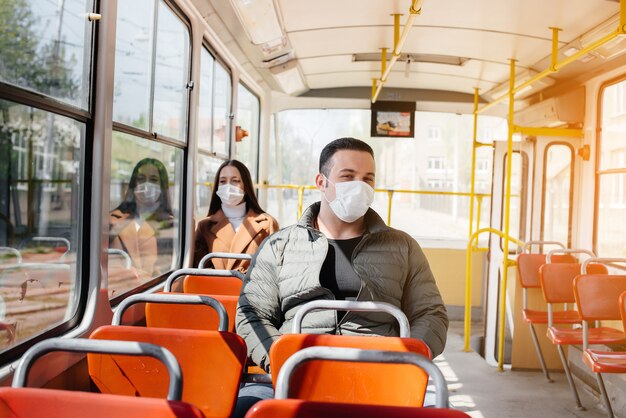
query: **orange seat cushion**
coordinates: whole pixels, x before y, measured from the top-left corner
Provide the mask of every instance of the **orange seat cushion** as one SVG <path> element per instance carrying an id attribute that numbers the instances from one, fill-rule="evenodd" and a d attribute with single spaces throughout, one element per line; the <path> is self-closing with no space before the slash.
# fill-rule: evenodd
<path id="1" fill-rule="evenodd" d="M 578 312 L 573 310 L 566 311 L 553 311 L 553 323 L 558 324 L 575 324 L 581 322 Z M 523 318 L 526 323 L 541 324 L 548 324 L 548 312 L 544 311 L 540 311 L 534 310 L 524 309 L 522 313 L 523 313 Z"/>
<path id="2" fill-rule="evenodd" d="M 591 369 L 595 373 L 626 373 L 626 352 L 611 352 L 587 349 L 583 355 L 583 360 Z"/>
<path id="3" fill-rule="evenodd" d="M 626 334 L 622 331 L 612 328 L 603 327 L 599 328 L 590 328 L 588 331 L 588 344 L 604 344 L 608 345 L 613 344 L 620 344 L 626 342 Z M 583 344 L 583 338 L 582 329 L 562 329 L 553 327 L 549 327 L 547 331 L 547 336 L 553 343 L 561 345 L 576 344 Z"/>

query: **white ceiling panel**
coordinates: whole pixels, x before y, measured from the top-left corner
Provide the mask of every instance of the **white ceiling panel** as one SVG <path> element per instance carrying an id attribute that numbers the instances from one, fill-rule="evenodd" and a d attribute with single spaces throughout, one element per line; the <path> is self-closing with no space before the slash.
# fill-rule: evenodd
<path id="1" fill-rule="evenodd" d="M 421 14 L 416 17 L 409 35 L 402 49 L 402 54 L 431 54 L 469 58 L 464 66 L 412 62 L 409 77 L 405 77 L 405 64 L 399 61 L 389 75 L 386 86 L 402 88 L 437 89 L 471 93 L 477 86 L 483 92 L 507 81 L 509 73 L 509 58 L 517 59 L 517 71 L 532 68 L 539 71 L 545 68 L 544 59 L 551 53 L 551 26 L 562 27 L 559 37 L 561 47 L 619 13 L 619 2 L 612 0 L 424 0 Z M 411 0 L 273 0 L 279 9 L 284 32 L 288 41 L 283 50 L 274 53 L 272 57 L 288 53 L 295 57 L 310 89 L 371 86 L 371 78 L 380 76 L 380 62 L 352 62 L 353 54 L 379 54 L 382 47 L 387 47 L 390 54 L 393 46 L 393 13 L 403 13 L 401 25 L 406 21 Z M 240 38 L 243 30 L 230 29 L 243 50 L 252 51 L 248 59 L 262 71 L 264 57 L 260 47 L 250 45 L 249 40 Z M 569 66 L 565 75 L 572 77 L 585 71 L 584 63 Z M 208 0 L 225 8 L 224 0 Z M 271 72 L 265 70 L 264 77 L 273 78 Z"/>

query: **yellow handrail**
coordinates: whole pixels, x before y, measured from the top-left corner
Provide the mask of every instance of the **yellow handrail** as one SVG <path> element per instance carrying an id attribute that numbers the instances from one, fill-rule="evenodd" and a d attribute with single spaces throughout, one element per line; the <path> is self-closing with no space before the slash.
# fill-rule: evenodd
<path id="1" fill-rule="evenodd" d="M 387 225 L 391 225 L 392 202 L 393 194 L 398 193 L 428 195 L 457 196 L 477 197 L 478 205 L 478 213 L 480 214 L 482 199 L 485 197 L 491 197 L 491 194 L 478 193 L 438 191 L 403 189 L 375 189 L 375 192 L 385 192 L 388 196 L 388 208 Z M 260 183 L 253 186 L 258 189 L 293 189 L 297 190 L 298 196 L 298 204 L 297 219 L 301 217 L 303 210 L 303 206 L 304 190 L 314 190 L 318 187 L 311 185 L 281 184 L 273 185 Z M 208 187 L 213 187 L 213 182 L 199 182 L 196 184 Z M 479 216 L 478 221 L 480 220 L 480 215 Z"/>
<path id="2" fill-rule="evenodd" d="M 509 247 L 510 221 L 511 197 L 511 186 L 513 143 L 514 109 L 515 65 L 516 59 L 510 59 L 509 99 L 508 126 L 506 169 L 504 207 L 504 234 L 503 251 L 504 253 L 499 314 L 500 312 L 498 351 L 498 371 L 504 371 L 504 340 L 506 304 L 506 299 L 509 259 L 508 261 Z"/>
<path id="3" fill-rule="evenodd" d="M 519 92 L 526 87 L 560 70 L 566 66 L 574 62 L 620 35 L 626 34 L 626 0 L 620 0 L 620 21 L 617 28 L 612 32 L 605 36 L 591 43 L 586 47 L 581 49 L 572 55 L 558 62 L 558 28 L 551 28 L 553 39 L 551 53 L 551 63 L 549 67 L 517 86 L 513 84 L 513 88 L 507 93 L 501 96 L 496 98 L 479 109 L 478 112 L 481 113 L 498 103 L 502 102 L 510 96 L 511 90 L 513 95 Z"/>
<path id="4" fill-rule="evenodd" d="M 490 197 L 490 194 L 461 192 L 435 191 L 404 189 L 375 189 L 375 192 L 382 192 L 387 193 L 388 199 L 388 204 L 387 225 L 391 224 L 392 202 L 393 194 L 398 193 L 428 195 L 457 196 L 476 197 L 479 205 L 478 210 L 480 214 L 480 206 L 484 197 Z M 258 184 L 254 186 L 260 189 L 298 189 L 298 211 L 297 215 L 298 219 L 302 215 L 304 190 L 312 190 L 316 189 L 316 186 L 308 185 L 307 186 L 301 185 L 285 184 L 281 185 Z"/>
<path id="5" fill-rule="evenodd" d="M 465 297 L 464 339 L 464 351 L 468 352 L 471 351 L 470 347 L 471 325 L 471 284 L 472 262 L 471 254 L 476 250 L 482 251 L 486 251 L 489 249 L 476 247 L 474 245 L 479 235 L 487 232 L 492 233 L 506 239 L 505 235 L 503 232 L 493 228 L 482 228 L 473 233 L 468 241 L 466 256 L 466 280 L 465 284 L 466 288 Z M 524 244 L 524 242 L 512 237 L 508 237 L 509 240 L 515 242 L 518 246 Z M 511 265 L 511 260 L 508 260 L 508 252 L 505 252 L 505 257 L 504 259 L 507 266 Z"/>

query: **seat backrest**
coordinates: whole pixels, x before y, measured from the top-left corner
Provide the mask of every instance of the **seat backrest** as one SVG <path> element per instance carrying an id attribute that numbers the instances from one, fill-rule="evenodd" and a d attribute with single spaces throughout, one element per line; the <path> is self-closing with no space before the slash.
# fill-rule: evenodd
<path id="1" fill-rule="evenodd" d="M 573 287 L 573 279 L 581 273 L 581 264 L 575 263 L 553 263 L 542 265 L 539 270 L 539 274 L 541 286 L 545 301 L 548 303 L 574 303 L 575 299 Z M 605 265 L 601 264 L 590 264 L 587 268 L 589 273 L 594 274 L 607 274 L 607 269 Z"/>
<path id="2" fill-rule="evenodd" d="M 196 405 L 208 416 L 230 416 L 234 407 L 247 352 L 244 341 L 236 334 L 227 332 L 121 326 L 103 326 L 93 332 L 89 339 L 108 339 L 154 343 L 169 349 L 179 361 L 183 374 L 183 393 L 182 400 Z M 134 396 L 163 397 L 165 392 L 166 376 L 160 363 L 144 357 L 134 358 L 122 356 L 88 354 L 89 374 L 101 392 Z"/>
<path id="3" fill-rule="evenodd" d="M 620 312 L 619 295 L 626 290 L 626 275 L 585 274 L 577 276 L 574 280 L 574 291 L 579 313 L 582 319 L 586 321 L 605 320 L 619 320 L 621 316 Z"/>
<path id="4" fill-rule="evenodd" d="M 182 402 L 160 399 L 142 398 L 123 396 L 47 389 L 29 388 L 11 388 L 5 387 L 0 389 L 0 417 L 7 418 L 103 418 L 107 417 L 124 418 L 133 418 L 142 416 L 154 418 L 199 418 L 204 417 L 203 413 L 195 406 Z"/>
<path id="5" fill-rule="evenodd" d="M 290 384 L 290 392 L 295 398 L 316 401 L 414 406 L 422 406 L 428 379 L 427 374 L 415 366 L 400 364 L 375 364 L 349 363 L 334 361 L 309 361 L 296 370 Z M 307 347 L 321 346 L 355 348 L 416 353 L 431 358 L 430 348 L 420 340 L 410 338 L 363 336 L 345 336 L 321 334 L 284 334 L 272 344 L 270 351 L 270 361 L 273 384 L 276 385 L 276 381 L 281 368 L 287 359 L 296 352 Z"/>
<path id="6" fill-rule="evenodd" d="M 546 263 L 546 254 L 519 254 L 517 257 L 517 263 L 518 275 L 520 282 L 521 288 L 540 288 L 541 286 L 539 275 L 539 268 Z M 564 254 L 562 255 L 556 255 L 552 257 L 552 263 L 576 263 L 576 258 L 568 254 Z"/>
<path id="7" fill-rule="evenodd" d="M 277 400 L 263 400 L 253 406 L 245 418 L 317 418 L 321 417 L 328 418 L 376 418 L 380 417 L 393 418 L 466 418 L 470 416 L 459 410 L 437 408 L 424 408 L 372 405 L 361 405 L 337 403 L 305 401 L 297 399 L 289 399 Z"/>
<path id="8" fill-rule="evenodd" d="M 219 316 L 217 312 L 209 307 L 201 305 L 169 304 L 164 303 L 146 303 L 146 323 L 148 327 L 188 329 L 203 330 L 218 330 L 219 324 Z M 221 303 L 225 309 L 228 315 L 228 330 L 234 333 L 235 325 L 235 319 L 238 296 L 212 295 L 205 295 L 211 297 Z"/>
<path id="9" fill-rule="evenodd" d="M 187 275 L 183 281 L 183 291 L 186 293 L 200 294 L 217 295 L 222 295 L 239 296 L 243 285 L 243 281 L 236 277 L 201 276 L 195 275 Z"/>
<path id="10" fill-rule="evenodd" d="M 175 281 L 184 276 L 183 289 L 185 293 L 208 294 L 213 295 L 221 294 L 226 295 L 239 296 L 243 284 L 244 276 L 241 272 L 234 270 L 200 269 L 196 268 L 189 268 L 185 269 L 180 269 L 173 272 L 169 275 L 165 283 L 164 288 L 164 292 L 171 292 Z"/>

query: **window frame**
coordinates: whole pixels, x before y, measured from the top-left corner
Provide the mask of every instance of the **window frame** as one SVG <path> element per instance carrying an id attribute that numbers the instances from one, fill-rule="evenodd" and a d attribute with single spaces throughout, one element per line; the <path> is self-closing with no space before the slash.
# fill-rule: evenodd
<path id="1" fill-rule="evenodd" d="M 606 81 L 600 85 L 597 98 L 596 115 L 596 136 L 594 168 L 595 177 L 594 186 L 594 206 L 592 244 L 593 252 L 598 255 L 598 238 L 599 230 L 598 226 L 600 211 L 600 200 L 601 176 L 615 174 L 626 174 L 626 167 L 620 168 L 614 168 L 602 169 L 601 163 L 602 161 L 602 149 L 603 131 L 602 118 L 604 111 L 603 103 L 604 95 L 607 89 L 612 86 L 620 83 L 626 81 L 626 73 Z"/>
<path id="2" fill-rule="evenodd" d="M 258 183 L 260 171 L 260 147 L 261 125 L 261 117 L 262 113 L 261 106 L 261 99 L 259 95 L 242 80 L 240 78 L 238 81 L 238 87 L 240 85 L 248 91 L 251 95 L 257 99 L 258 105 L 258 113 L 257 124 L 256 129 L 258 136 L 256 140 L 256 146 L 253 150 L 251 146 L 251 152 L 256 152 L 255 169 L 254 177 L 256 178 Z M 235 117 L 233 120 L 238 117 L 238 109 L 236 109 Z M 239 97 L 237 97 L 237 103 L 239 103 Z M 236 154 L 236 148 L 235 151 Z"/>
<path id="3" fill-rule="evenodd" d="M 517 232 L 518 236 L 517 239 L 521 241 L 525 241 L 526 231 L 527 206 L 528 202 L 528 182 L 524 181 L 524 179 L 528 178 L 529 166 L 529 158 L 526 152 L 519 150 L 513 150 L 513 154 L 519 154 L 521 159 L 521 171 L 520 175 L 522 179 L 520 191 L 520 211 L 519 228 Z M 506 174 L 507 170 L 506 166 L 507 160 L 507 152 L 504 152 L 502 163 L 503 164 L 502 181 L 502 186 L 500 204 L 502 211 L 500 218 L 500 230 L 504 232 L 504 224 L 505 220 L 504 211 L 504 206 L 506 183 Z M 500 236 L 499 241 L 501 251 L 504 251 L 504 239 Z M 509 248 L 509 254 L 516 254 L 517 250 L 517 246 L 513 246 L 512 248 Z"/>
<path id="4" fill-rule="evenodd" d="M 85 92 L 88 96 L 86 109 L 74 106 L 45 94 L 4 82 L 0 81 L 0 99 L 9 101 L 19 105 L 27 106 L 50 113 L 68 118 L 85 125 L 84 138 L 80 145 L 80 169 L 77 175 L 79 179 L 78 191 L 77 236 L 78 240 L 76 248 L 76 283 L 80 283 L 80 288 L 76 297 L 77 305 L 73 316 L 55 326 L 24 340 L 0 353 L 0 364 L 8 364 L 17 360 L 33 345 L 44 340 L 63 334 L 79 326 L 87 309 L 87 300 L 89 293 L 90 261 L 88 256 L 91 249 L 91 230 L 87 214 L 91 212 L 91 201 L 92 183 L 87 181 L 88 173 L 93 173 L 93 159 L 96 75 L 96 69 L 98 65 L 98 34 L 96 22 L 91 22 L 90 33 L 89 52 L 85 54 L 85 60 L 89 62 L 87 71 L 84 79 L 89 85 Z M 90 0 L 89 4 L 95 13 L 99 13 L 101 5 L 99 0 Z"/>
<path id="5" fill-rule="evenodd" d="M 233 112 L 234 97 L 233 73 L 232 69 L 210 44 L 209 40 L 204 37 L 200 46 L 207 51 L 212 58 L 213 71 L 211 81 L 211 115 L 210 150 L 200 147 L 198 140 L 197 152 L 206 156 L 219 158 L 225 161 L 229 159 L 232 153 L 232 140 L 231 133 L 233 125 L 233 121 L 235 116 Z M 228 129 L 225 129 L 225 134 L 229 137 L 225 138 L 227 145 L 227 153 L 223 154 L 215 151 L 213 134 L 214 130 L 215 100 L 215 82 L 216 84 L 215 69 L 216 63 L 218 63 L 224 68 L 230 79 L 230 89 L 231 89 L 228 120 Z M 202 67 L 200 62 L 200 79 L 202 75 Z"/>
<path id="6" fill-rule="evenodd" d="M 179 212 L 179 220 L 178 253 L 182 255 L 184 251 L 186 235 L 184 215 L 189 203 L 187 199 L 186 186 L 188 182 L 188 168 L 190 152 L 189 145 L 189 134 L 192 90 L 187 88 L 185 131 L 185 140 L 180 140 L 148 131 L 118 122 L 112 121 L 112 132 L 117 132 L 141 138 L 157 143 L 179 149 L 182 153 L 182 173 L 179 194 L 180 203 Z M 190 22 L 177 5 L 168 0 L 152 0 L 156 3 L 154 16 L 155 22 L 153 33 L 155 40 L 158 29 L 158 8 L 159 2 L 163 2 L 185 25 L 189 33 L 188 69 L 188 82 L 192 80 L 193 42 L 193 36 Z M 172 270 L 170 270 L 145 282 L 140 285 L 109 299 L 111 306 L 115 306 L 128 297 L 142 292 L 164 281 Z M 150 103 L 149 131 L 153 126 L 154 88 L 155 59 L 152 63 L 152 80 L 150 88 L 151 105 Z M 184 255 L 178 258 L 177 268 L 181 268 L 184 261 Z M 156 55 L 156 40 L 153 49 L 153 59 Z M 112 159 L 107 163 L 112 165 Z"/>
<path id="7" fill-rule="evenodd" d="M 155 4 L 155 11 L 153 17 L 153 27 L 152 31 L 153 43 L 151 55 L 149 96 L 148 121 L 148 128 L 146 130 L 112 120 L 113 130 L 137 136 L 182 148 L 187 148 L 189 141 L 189 130 L 191 106 L 191 93 L 193 89 L 192 80 L 193 34 L 191 24 L 188 18 L 180 9 L 176 4 L 169 0 L 152 0 Z M 156 42 L 158 31 L 158 23 L 159 15 L 158 11 L 160 1 L 175 14 L 185 26 L 187 30 L 189 43 L 187 54 L 188 63 L 187 72 L 187 83 L 186 90 L 187 98 L 185 102 L 186 110 L 185 108 L 186 118 L 180 122 L 186 126 L 184 138 L 178 139 L 167 136 L 154 131 L 154 100 L 156 65 L 156 53 L 157 49 Z M 117 24 L 116 26 L 116 43 L 117 41 Z"/>
<path id="8" fill-rule="evenodd" d="M 574 187 L 575 174 L 574 170 L 575 156 L 575 150 L 572 144 L 564 141 L 554 141 L 546 145 L 543 152 L 543 162 L 542 181 L 541 185 L 542 189 L 541 206 L 540 233 L 540 241 L 544 240 L 545 217 L 546 211 L 546 200 L 547 170 L 548 160 L 547 158 L 550 148 L 554 146 L 566 146 L 570 152 L 570 157 L 569 196 L 568 200 L 569 204 L 568 213 L 568 217 L 567 248 L 571 248 L 572 242 L 572 232 L 573 210 Z"/>

